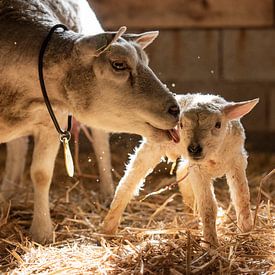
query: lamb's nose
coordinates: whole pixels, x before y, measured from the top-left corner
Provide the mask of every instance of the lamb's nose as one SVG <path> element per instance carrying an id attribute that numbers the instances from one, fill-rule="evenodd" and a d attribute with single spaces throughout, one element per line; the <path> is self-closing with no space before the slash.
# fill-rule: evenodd
<path id="1" fill-rule="evenodd" d="M 180 113 L 180 110 L 178 105 L 173 105 L 168 109 L 168 113 L 172 115 L 176 118 L 178 118 Z"/>
<path id="2" fill-rule="evenodd" d="M 201 144 L 191 143 L 188 147 L 187 149 L 190 155 L 194 157 L 200 157 L 203 149 L 202 148 L 200 145 Z"/>

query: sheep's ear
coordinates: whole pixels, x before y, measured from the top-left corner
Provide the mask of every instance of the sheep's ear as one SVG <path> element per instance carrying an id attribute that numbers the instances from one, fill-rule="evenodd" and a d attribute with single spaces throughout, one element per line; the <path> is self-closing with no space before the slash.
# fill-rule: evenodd
<path id="1" fill-rule="evenodd" d="M 232 120 L 237 119 L 242 117 L 251 111 L 256 105 L 259 101 L 259 98 L 258 98 L 251 100 L 242 102 L 230 103 L 224 107 L 223 112 L 225 115 L 227 119 Z"/>
<path id="2" fill-rule="evenodd" d="M 139 44 L 141 47 L 143 49 L 147 47 L 149 45 L 156 39 L 159 34 L 159 31 L 149 31 L 151 32 L 147 32 L 139 34 L 124 34 L 123 37 L 124 39 L 133 41 Z"/>
<path id="3" fill-rule="evenodd" d="M 123 35 L 127 28 L 123 26 L 116 32 L 106 32 L 95 35 L 87 36 L 85 36 L 79 39 L 75 42 L 75 46 L 74 46 L 77 53 L 82 57 L 86 58 L 93 57 L 97 57 L 103 53 L 105 51 Z"/>

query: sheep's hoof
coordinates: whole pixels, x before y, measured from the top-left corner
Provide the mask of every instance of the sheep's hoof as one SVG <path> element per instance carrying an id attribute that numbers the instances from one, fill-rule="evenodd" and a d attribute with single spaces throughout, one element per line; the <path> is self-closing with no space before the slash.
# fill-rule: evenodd
<path id="1" fill-rule="evenodd" d="M 112 196 L 101 195 L 100 193 L 99 198 L 99 200 L 101 204 L 107 208 L 110 208 L 110 206 L 112 202 L 113 199 Z"/>
<path id="2" fill-rule="evenodd" d="M 0 203 L 8 203 L 10 200 L 11 202 L 13 198 L 16 193 L 17 192 L 13 189 L 3 189 L 5 190 L 1 190 L 0 195 Z"/>
<path id="3" fill-rule="evenodd" d="M 100 190 L 100 194 L 99 199 L 100 197 L 100 202 L 104 204 L 104 205 L 109 207 L 112 201 L 114 195 L 114 191 L 113 188 L 109 189 L 101 188 Z"/>
<path id="4" fill-rule="evenodd" d="M 0 193 L 0 214 L 1 218 L 0 220 L 0 224 L 6 223 L 8 218 L 11 204 L 11 201 L 7 201 L 3 195 L 4 194 Z"/>
<path id="5" fill-rule="evenodd" d="M 218 246 L 219 248 L 219 242 L 217 238 L 218 237 L 213 237 L 215 236 L 211 237 L 205 238 L 205 242 L 202 242 L 201 246 L 202 244 L 202 248 L 203 247 L 209 250 L 215 250 Z"/>
<path id="6" fill-rule="evenodd" d="M 0 193 L 0 205 L 5 205 L 7 202 L 5 195 L 1 192 Z"/>
<path id="7" fill-rule="evenodd" d="M 34 224 L 33 223 L 30 229 L 30 233 L 33 241 L 38 242 L 36 243 L 44 244 L 53 242 L 53 229 L 52 225 L 48 226 L 37 226 Z"/>

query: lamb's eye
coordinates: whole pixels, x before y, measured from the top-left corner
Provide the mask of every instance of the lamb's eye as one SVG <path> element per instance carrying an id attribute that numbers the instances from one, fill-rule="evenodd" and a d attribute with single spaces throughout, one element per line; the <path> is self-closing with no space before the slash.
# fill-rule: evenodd
<path id="1" fill-rule="evenodd" d="M 219 129 L 220 127 L 221 129 L 221 122 L 219 120 L 217 123 L 216 121 L 215 128 Z"/>
<path id="2" fill-rule="evenodd" d="M 113 68 L 117 71 L 121 71 L 127 69 L 127 64 L 125 62 L 117 61 L 113 61 L 111 64 Z"/>

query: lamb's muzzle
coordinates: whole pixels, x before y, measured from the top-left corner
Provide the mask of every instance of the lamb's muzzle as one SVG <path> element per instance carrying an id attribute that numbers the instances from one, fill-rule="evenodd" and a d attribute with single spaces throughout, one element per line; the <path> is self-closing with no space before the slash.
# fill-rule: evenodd
<path id="1" fill-rule="evenodd" d="M 195 160 L 197 159 L 201 159 L 202 157 L 202 153 L 203 149 L 200 144 L 196 143 L 191 143 L 187 148 L 188 152 L 190 157 Z"/>

